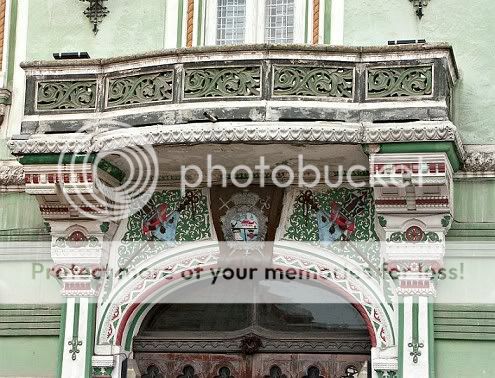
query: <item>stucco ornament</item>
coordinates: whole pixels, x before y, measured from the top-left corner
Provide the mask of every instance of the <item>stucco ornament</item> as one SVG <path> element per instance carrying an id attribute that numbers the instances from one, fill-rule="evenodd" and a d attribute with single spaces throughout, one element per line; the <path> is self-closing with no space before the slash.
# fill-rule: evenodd
<path id="1" fill-rule="evenodd" d="M 24 168 L 20 165 L 10 164 L 3 162 L 0 166 L 0 187 L 7 186 L 16 186 L 24 184 Z"/>
<path id="2" fill-rule="evenodd" d="M 495 153 L 478 151 L 474 151 L 472 152 L 468 152 L 467 156 L 464 163 L 464 169 L 468 171 L 495 171 Z"/>

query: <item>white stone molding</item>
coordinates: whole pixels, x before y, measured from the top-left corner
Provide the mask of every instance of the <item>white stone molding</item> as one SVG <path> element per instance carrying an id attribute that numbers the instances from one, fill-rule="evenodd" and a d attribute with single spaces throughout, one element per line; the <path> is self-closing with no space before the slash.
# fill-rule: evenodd
<path id="1" fill-rule="evenodd" d="M 258 142 L 263 143 L 278 142 L 289 143 L 293 142 L 322 143 L 372 144 L 396 142 L 443 141 L 455 142 L 459 153 L 464 152 L 456 127 L 449 121 L 417 122 L 381 125 L 360 123 L 338 122 L 302 122 L 241 122 L 195 123 L 175 125 L 159 125 L 115 130 L 90 134 L 36 134 L 27 139 L 12 139 L 7 143 L 14 154 L 39 153 L 49 153 L 94 152 L 138 145 L 147 145 L 201 143 L 235 143 Z"/>

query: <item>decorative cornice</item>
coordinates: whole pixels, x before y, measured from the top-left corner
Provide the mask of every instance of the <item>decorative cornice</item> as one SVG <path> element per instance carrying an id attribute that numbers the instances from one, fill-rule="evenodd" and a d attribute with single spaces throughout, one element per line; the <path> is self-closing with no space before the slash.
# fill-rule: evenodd
<path id="1" fill-rule="evenodd" d="M 415 142 L 438 141 L 450 141 L 455 143 L 457 151 L 461 160 L 465 159 L 465 150 L 456 126 L 452 122 L 446 121 L 441 121 L 437 122 L 431 121 L 420 121 L 422 122 L 398 123 L 389 123 L 385 125 L 373 124 L 367 124 L 366 126 L 363 143 L 372 144 L 402 142 Z"/>
<path id="2" fill-rule="evenodd" d="M 9 141 L 9 147 L 14 154 L 46 153 L 95 152 L 102 150 L 117 149 L 129 146 L 140 145 L 219 143 L 241 143 L 250 142 L 269 143 L 273 142 L 292 143 L 291 142 L 365 144 L 428 141 L 454 141 L 460 155 L 464 156 L 464 149 L 456 128 L 451 122 L 433 122 L 416 122 L 381 125 L 343 122 L 267 122 L 197 123 L 164 126 L 159 125 L 136 128 L 128 128 L 104 132 L 94 136 L 86 134 L 61 134 L 35 135 L 28 139 L 13 139 Z"/>

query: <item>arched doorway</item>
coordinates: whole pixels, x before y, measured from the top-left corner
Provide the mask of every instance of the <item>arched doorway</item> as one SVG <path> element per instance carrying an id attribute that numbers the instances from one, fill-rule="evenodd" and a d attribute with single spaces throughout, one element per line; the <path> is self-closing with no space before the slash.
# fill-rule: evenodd
<path id="1" fill-rule="evenodd" d="M 337 294 L 328 291 L 328 296 L 322 299 L 322 303 L 226 303 L 158 303 L 147 313 L 133 342 L 133 355 L 143 377 L 190 378 L 242 378 L 247 377 L 274 378 L 305 377 L 312 378 L 371 377 L 370 356 L 371 344 L 368 326 L 359 311 Z M 322 288 L 307 286 L 306 291 L 317 290 Z M 199 284 L 195 290 L 202 290 Z"/>

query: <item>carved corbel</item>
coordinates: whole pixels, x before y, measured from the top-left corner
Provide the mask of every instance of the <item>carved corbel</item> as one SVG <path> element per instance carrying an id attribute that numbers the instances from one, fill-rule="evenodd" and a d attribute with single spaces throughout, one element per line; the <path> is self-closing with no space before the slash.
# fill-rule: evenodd
<path id="1" fill-rule="evenodd" d="M 8 89 L 2 88 L 0 88 L 0 126 L 3 124 L 4 118 L 6 114 L 7 108 L 10 105 L 11 101 L 11 93 Z"/>
<path id="2" fill-rule="evenodd" d="M 18 192 L 24 190 L 24 170 L 21 164 L 16 161 L 2 161 L 0 164 L 0 192 Z"/>

